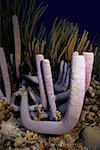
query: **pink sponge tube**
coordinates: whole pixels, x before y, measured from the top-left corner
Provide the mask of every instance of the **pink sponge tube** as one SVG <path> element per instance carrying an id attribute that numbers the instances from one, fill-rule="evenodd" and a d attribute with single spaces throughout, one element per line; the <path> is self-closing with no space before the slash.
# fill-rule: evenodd
<path id="1" fill-rule="evenodd" d="M 20 75 L 19 68 L 21 61 L 21 42 L 20 33 L 20 29 L 18 19 L 19 18 L 15 15 L 13 15 L 12 20 L 13 28 L 14 36 L 15 50 L 15 58 L 16 72 L 17 77 L 19 78 Z"/>
<path id="2" fill-rule="evenodd" d="M 85 57 L 85 67 L 86 65 L 85 70 L 86 75 L 85 79 L 86 77 L 85 82 L 85 91 L 87 91 L 89 87 L 90 84 L 92 71 L 94 58 L 94 54 L 91 52 L 83 52 L 83 56 Z"/>
<path id="3" fill-rule="evenodd" d="M 11 87 L 9 75 L 8 70 L 7 62 L 6 61 L 6 57 L 4 51 L 4 50 L 1 46 L 0 49 L 0 66 L 2 74 L 4 84 L 5 88 L 6 97 L 7 97 L 9 103 L 10 103 L 11 93 Z M 2 95 L 2 94 L 1 93 L 1 95 Z"/>
<path id="4" fill-rule="evenodd" d="M 57 119 L 56 116 L 56 111 L 57 111 L 56 107 L 55 98 L 53 86 L 52 75 L 51 70 L 50 63 L 48 59 L 44 59 L 42 63 L 43 65 L 43 73 L 45 84 L 46 89 L 49 103 L 52 113 L 53 117 L 56 119 Z"/>
<path id="5" fill-rule="evenodd" d="M 72 67 L 71 65 L 72 72 L 71 76 L 70 93 L 68 105 L 66 108 L 66 113 L 63 120 L 62 118 L 62 121 L 35 121 L 30 118 L 28 103 L 28 98 L 27 91 L 24 92 L 21 99 L 21 106 L 20 110 L 21 116 L 21 120 L 23 124 L 27 129 L 40 133 L 45 134 L 49 134 L 60 135 L 65 133 L 74 128 L 77 123 L 79 119 L 83 104 L 85 92 L 85 60 L 84 56 L 76 55 L 74 56 L 73 54 L 72 63 Z"/>
<path id="6" fill-rule="evenodd" d="M 45 91 L 43 81 L 41 69 L 41 63 L 44 58 L 45 57 L 41 54 L 37 54 L 36 56 L 36 60 L 37 72 L 39 82 L 39 86 L 41 99 L 41 103 L 44 109 L 45 108 L 47 107 L 47 103 Z"/>

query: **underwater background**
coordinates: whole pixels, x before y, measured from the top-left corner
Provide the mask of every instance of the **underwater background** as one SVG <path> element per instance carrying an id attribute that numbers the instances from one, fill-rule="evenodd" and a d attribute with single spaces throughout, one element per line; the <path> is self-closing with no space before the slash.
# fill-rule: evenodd
<path id="1" fill-rule="evenodd" d="M 45 5 L 46 4 L 49 4 L 49 6 L 47 10 L 44 14 L 42 18 L 43 21 L 49 30 L 52 25 L 52 23 L 55 19 L 57 16 L 59 19 L 63 19 L 65 18 L 70 21 L 75 23 L 79 23 L 78 24 L 80 28 L 80 30 L 82 33 L 85 28 L 90 34 L 91 39 L 96 46 L 100 47 L 100 23 L 99 19 L 100 17 L 99 8 L 100 2 L 98 0 L 94 1 L 96 0 L 80 0 L 62 0 L 44 0 Z M 100 69 L 97 69 L 99 65 L 100 67 L 100 60 L 99 62 L 100 56 L 99 52 L 98 55 L 96 59 L 95 73 L 98 74 L 98 79 L 100 82 Z M 100 53 L 100 48 L 98 50 Z"/>
<path id="2" fill-rule="evenodd" d="M 57 16 L 59 19 L 63 19 L 66 18 L 68 20 L 78 24 L 80 26 L 80 30 L 84 30 L 84 29 L 88 30 L 91 34 L 92 38 L 93 36 L 97 36 L 95 38 L 99 40 L 100 36 L 100 22 L 98 18 L 100 18 L 99 7 L 99 1 L 94 1 L 87 0 L 89 1 L 83 0 L 85 1 L 75 0 L 77 1 L 69 0 L 62 0 L 64 1 L 58 0 L 60 1 L 54 0 L 44 0 L 44 3 L 49 5 L 49 6 L 46 12 L 43 16 L 42 18 L 43 20 L 46 24 L 49 29 L 51 25 L 51 24 Z"/>

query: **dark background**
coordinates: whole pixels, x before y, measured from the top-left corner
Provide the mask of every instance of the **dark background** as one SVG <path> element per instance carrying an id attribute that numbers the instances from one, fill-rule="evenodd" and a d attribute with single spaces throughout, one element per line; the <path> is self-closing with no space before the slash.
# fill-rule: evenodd
<path id="1" fill-rule="evenodd" d="M 82 30 L 82 33 L 85 28 L 88 32 L 89 31 L 91 39 L 94 41 L 96 45 L 99 45 L 100 37 L 100 6 L 99 1 L 87 0 L 88 1 L 84 0 L 85 1 L 81 0 L 42 0 L 44 4 L 48 4 L 48 7 L 45 13 L 42 18 L 42 20 L 47 28 L 50 29 L 53 23 L 55 18 L 57 17 L 60 19 L 58 20 L 66 18 L 67 20 L 78 24 L 81 32 Z"/>

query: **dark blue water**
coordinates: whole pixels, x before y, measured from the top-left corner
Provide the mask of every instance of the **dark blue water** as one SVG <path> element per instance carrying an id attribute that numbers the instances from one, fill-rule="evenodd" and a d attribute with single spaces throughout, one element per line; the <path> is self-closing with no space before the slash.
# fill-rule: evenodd
<path id="1" fill-rule="evenodd" d="M 81 31 L 83 31 L 85 29 L 89 31 L 90 34 L 90 36 L 91 34 L 93 41 L 96 35 L 96 40 L 94 41 L 98 42 L 98 39 L 100 42 L 100 6 L 99 1 L 87 0 L 88 1 L 84 0 L 85 1 L 81 0 L 42 0 L 45 5 L 46 4 L 50 4 L 49 5 L 43 17 L 42 16 L 42 20 L 47 28 L 50 29 L 53 22 L 56 17 L 59 17 L 59 19 L 67 18 L 70 22 L 71 21 L 75 23 L 78 23 L 79 26 Z"/>

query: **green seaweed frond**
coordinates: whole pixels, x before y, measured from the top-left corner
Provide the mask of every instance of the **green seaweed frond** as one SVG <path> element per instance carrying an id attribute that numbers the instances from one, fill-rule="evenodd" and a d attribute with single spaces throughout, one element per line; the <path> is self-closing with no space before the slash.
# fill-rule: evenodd
<path id="1" fill-rule="evenodd" d="M 66 19 L 59 21 L 58 22 L 58 18 L 56 18 L 52 27 L 51 32 L 50 30 L 50 35 L 49 39 L 47 43 L 48 51 L 48 57 L 50 57 L 50 59 L 54 68 L 56 63 L 61 61 L 61 59 L 65 59 L 66 61 L 70 62 L 72 57 L 72 53 L 75 51 L 78 51 L 81 55 L 83 51 L 92 51 L 93 49 L 92 42 L 91 44 L 88 34 L 89 33 L 85 30 L 82 35 L 81 37 L 80 35 L 79 28 L 76 23 L 75 26 L 73 23 L 66 21 Z"/>

